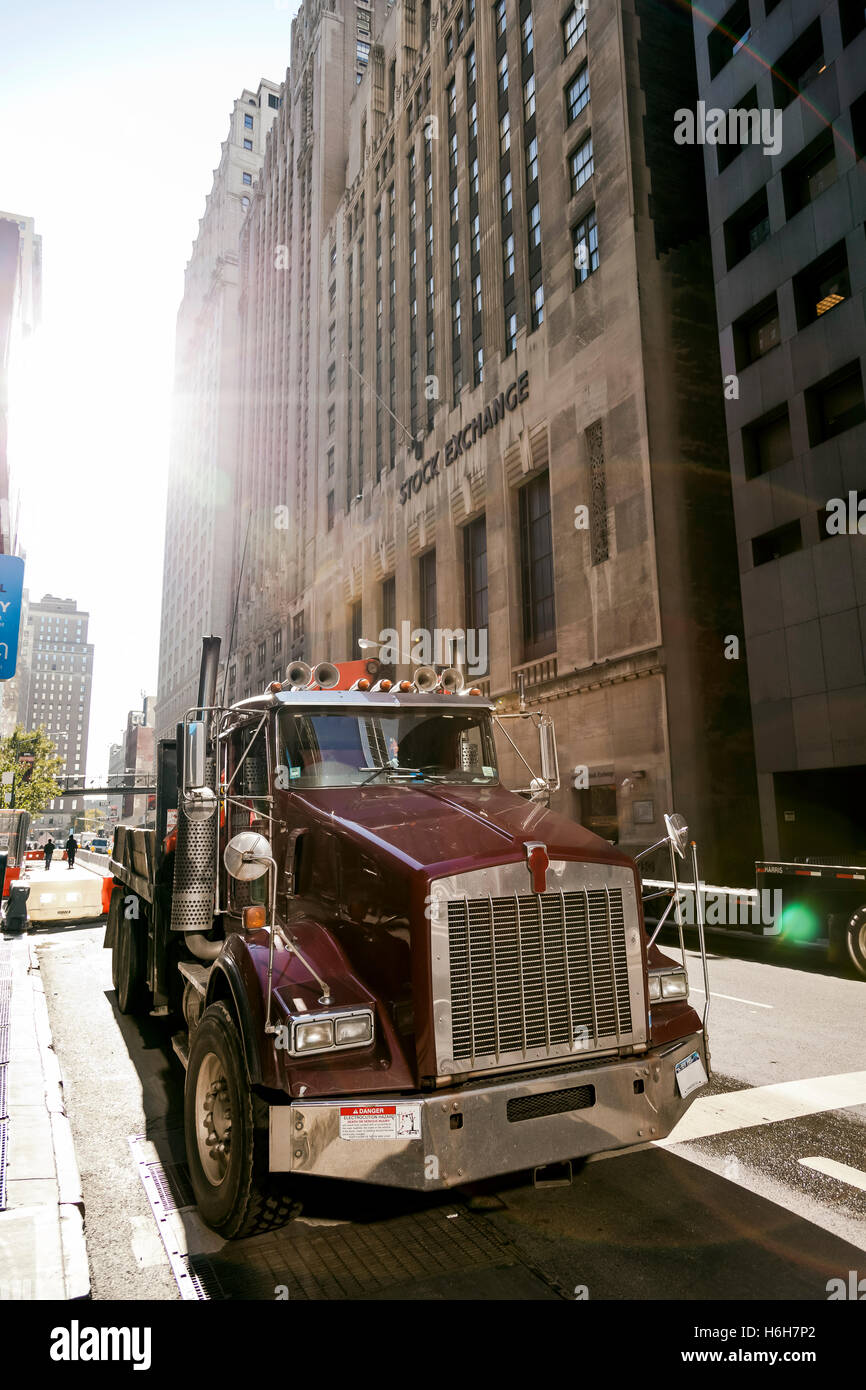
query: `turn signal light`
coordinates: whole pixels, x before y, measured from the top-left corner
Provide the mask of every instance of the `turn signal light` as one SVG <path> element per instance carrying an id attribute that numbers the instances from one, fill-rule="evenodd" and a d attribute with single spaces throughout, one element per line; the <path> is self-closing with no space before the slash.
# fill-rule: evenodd
<path id="1" fill-rule="evenodd" d="M 392 689 L 392 682 L 386 679 L 380 682 L 379 687 L 380 690 L 387 693 Z"/>
<path id="2" fill-rule="evenodd" d="M 367 679 L 362 679 L 358 681 L 357 686 L 358 691 L 367 692 L 371 689 L 371 682 Z"/>
<path id="3" fill-rule="evenodd" d="M 479 697 L 483 694 L 482 693 L 481 689 L 474 687 L 468 691 L 469 695 Z"/>
<path id="4" fill-rule="evenodd" d="M 265 927 L 267 916 L 265 905 L 252 905 L 244 908 L 242 916 L 243 926 L 245 930 L 257 930 Z"/>
<path id="5" fill-rule="evenodd" d="M 400 683 L 399 688 L 400 692 L 405 693 L 410 693 L 413 688 L 412 683 L 404 680 Z"/>

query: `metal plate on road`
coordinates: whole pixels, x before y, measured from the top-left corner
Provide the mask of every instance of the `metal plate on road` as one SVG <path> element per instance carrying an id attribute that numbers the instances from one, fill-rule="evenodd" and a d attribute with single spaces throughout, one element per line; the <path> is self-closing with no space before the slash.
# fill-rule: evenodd
<path id="1" fill-rule="evenodd" d="M 193 1204 L 185 1163 L 162 1162 L 155 1145 L 143 1136 L 134 1136 L 130 1144 L 182 1298 L 196 1301 L 227 1299 L 280 1301 L 418 1299 L 448 1300 L 559 1299 L 563 1293 L 523 1258 L 517 1248 L 487 1221 L 458 1203 L 444 1202 L 426 1210 L 417 1202 L 410 1211 L 388 1216 L 389 1204 L 378 1191 L 374 1200 L 384 1213 L 382 1220 L 371 1219 L 365 1207 L 365 1222 L 299 1219 L 278 1230 L 242 1240 L 224 1242 L 203 1224 Z M 395 1194 L 391 1210 L 406 1206 L 405 1194 Z M 165 1150 L 179 1151 L 170 1141 Z M 187 1198 L 190 1205 L 176 1205 Z"/>
<path id="2" fill-rule="evenodd" d="M 2 1119 L 0 1123 L 0 1211 L 6 1208 L 6 1174 L 7 1160 L 8 1120 Z"/>

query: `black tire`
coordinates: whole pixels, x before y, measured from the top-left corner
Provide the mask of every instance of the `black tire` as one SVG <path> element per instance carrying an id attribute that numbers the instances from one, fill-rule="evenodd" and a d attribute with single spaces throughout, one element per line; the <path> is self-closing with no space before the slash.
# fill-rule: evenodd
<path id="1" fill-rule="evenodd" d="M 115 940 L 112 950 L 112 979 L 120 1012 L 127 1015 L 143 1011 L 147 997 L 146 982 L 146 923 L 141 921 L 134 923 L 121 917 L 117 924 Z"/>
<path id="2" fill-rule="evenodd" d="M 209 1226 L 227 1239 L 238 1239 L 282 1226 L 302 1210 L 286 1189 L 285 1178 L 275 1177 L 268 1172 L 268 1108 L 250 1089 L 240 1038 L 229 1009 L 220 1001 L 207 1007 L 192 1037 L 184 1093 L 184 1129 L 190 1177 L 199 1212 Z M 225 1142 L 225 1152 L 208 1152 Z"/>
<path id="3" fill-rule="evenodd" d="M 847 941 L 849 956 L 855 968 L 862 976 L 866 977 L 866 903 L 854 911 L 847 924 Z"/>

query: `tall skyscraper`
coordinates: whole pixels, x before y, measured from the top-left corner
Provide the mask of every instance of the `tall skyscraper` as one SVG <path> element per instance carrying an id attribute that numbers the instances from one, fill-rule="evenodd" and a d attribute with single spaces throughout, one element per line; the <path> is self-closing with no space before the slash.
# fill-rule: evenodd
<path id="1" fill-rule="evenodd" d="M 86 765 L 94 649 L 87 639 L 89 614 L 78 609 L 76 601 L 45 594 L 40 602 L 30 601 L 28 619 L 31 647 L 31 662 L 27 692 L 22 709 L 22 721 L 29 730 L 43 726 L 64 761 L 61 776 L 84 776 Z M 65 797 L 52 802 L 41 818 L 40 826 L 57 829 L 69 824 L 76 813 L 84 809 L 86 803 L 82 797 Z"/>
<path id="2" fill-rule="evenodd" d="M 209 632 L 226 633 L 230 619 L 229 581 L 231 566 L 238 386 L 238 247 L 241 226 L 253 196 L 262 163 L 267 134 L 279 110 L 282 87 L 264 80 L 256 92 L 245 90 L 235 103 L 229 130 L 186 272 L 184 296 L 177 320 L 174 414 L 168 491 L 158 687 L 159 736 L 173 735 L 176 722 L 195 701 L 201 636 Z"/>
<path id="3" fill-rule="evenodd" d="M 866 850 L 863 786 L 866 775 L 866 319 L 866 14 L 861 0 L 736 0 L 713 0 L 693 17 L 699 88 L 706 110 L 723 112 L 725 140 L 703 147 L 723 373 L 737 388 L 728 392 L 727 421 L 765 856 L 852 855 Z M 730 133 L 732 114 L 738 121 L 736 140 Z"/>
<path id="4" fill-rule="evenodd" d="M 154 696 L 145 696 L 142 708 L 128 713 L 124 747 L 124 772 L 128 774 L 133 785 L 153 784 L 155 777 L 155 754 L 154 729 L 156 713 L 156 701 Z M 155 796 L 130 794 L 123 795 L 122 818 L 127 824 L 144 825 L 148 823 L 148 812 L 153 813 L 155 806 Z"/>
<path id="5" fill-rule="evenodd" d="M 42 243 L 31 218 L 0 211 L 0 555 L 18 555 L 22 554 L 18 540 L 18 498 L 8 448 L 9 413 L 16 406 L 11 397 L 11 377 L 14 364 L 21 365 L 29 336 L 38 327 L 41 316 L 42 284 Z M 21 612 L 16 675 L 0 684 L 0 736 L 8 736 L 14 728 L 28 675 L 26 591 Z"/>
<path id="6" fill-rule="evenodd" d="M 9 374 L 13 358 L 22 341 L 37 327 L 41 317 L 42 281 L 42 241 L 36 233 L 33 218 L 0 211 L 0 554 L 17 554 L 17 507 L 10 476 L 7 443 L 9 401 Z"/>
<path id="7" fill-rule="evenodd" d="M 518 682 L 556 718 L 563 780 L 555 806 L 631 850 L 656 840 L 671 803 L 686 811 L 708 854 L 708 872 L 743 872 L 756 837 L 754 770 L 745 664 L 735 656 L 742 629 L 714 303 L 700 152 L 673 145 L 674 111 L 697 100 L 691 17 L 673 1 L 551 6 L 538 0 L 389 5 L 306 0 L 294 24 L 287 92 L 243 234 L 241 267 L 242 375 L 234 582 L 240 581 L 239 622 L 226 676 L 233 699 L 262 688 L 290 657 L 356 659 L 358 635 L 376 639 L 390 629 L 465 631 L 470 679 L 513 709 Z"/>

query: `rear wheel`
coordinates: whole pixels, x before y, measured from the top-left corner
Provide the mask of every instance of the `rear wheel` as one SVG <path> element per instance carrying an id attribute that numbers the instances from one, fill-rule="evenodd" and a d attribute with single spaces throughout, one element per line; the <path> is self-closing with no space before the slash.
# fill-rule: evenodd
<path id="1" fill-rule="evenodd" d="M 862 905 L 853 914 L 849 920 L 847 927 L 847 941 L 849 954 L 855 968 L 861 975 L 866 976 L 866 905 Z"/>
<path id="2" fill-rule="evenodd" d="M 146 925 L 142 920 L 134 924 L 121 916 L 117 923 L 112 955 L 112 978 L 116 994 L 118 1007 L 123 1014 L 132 1014 L 143 1010 L 146 997 Z"/>
<path id="3" fill-rule="evenodd" d="M 191 1041 L 184 1096 L 184 1122 L 187 1158 L 193 1190 L 203 1220 L 226 1238 L 240 1238 L 283 1225 L 302 1209 L 285 1188 L 285 1179 L 275 1178 L 268 1171 L 268 1108 L 250 1089 L 240 1039 L 230 1012 L 224 1003 L 216 1002 L 206 1009 Z"/>

